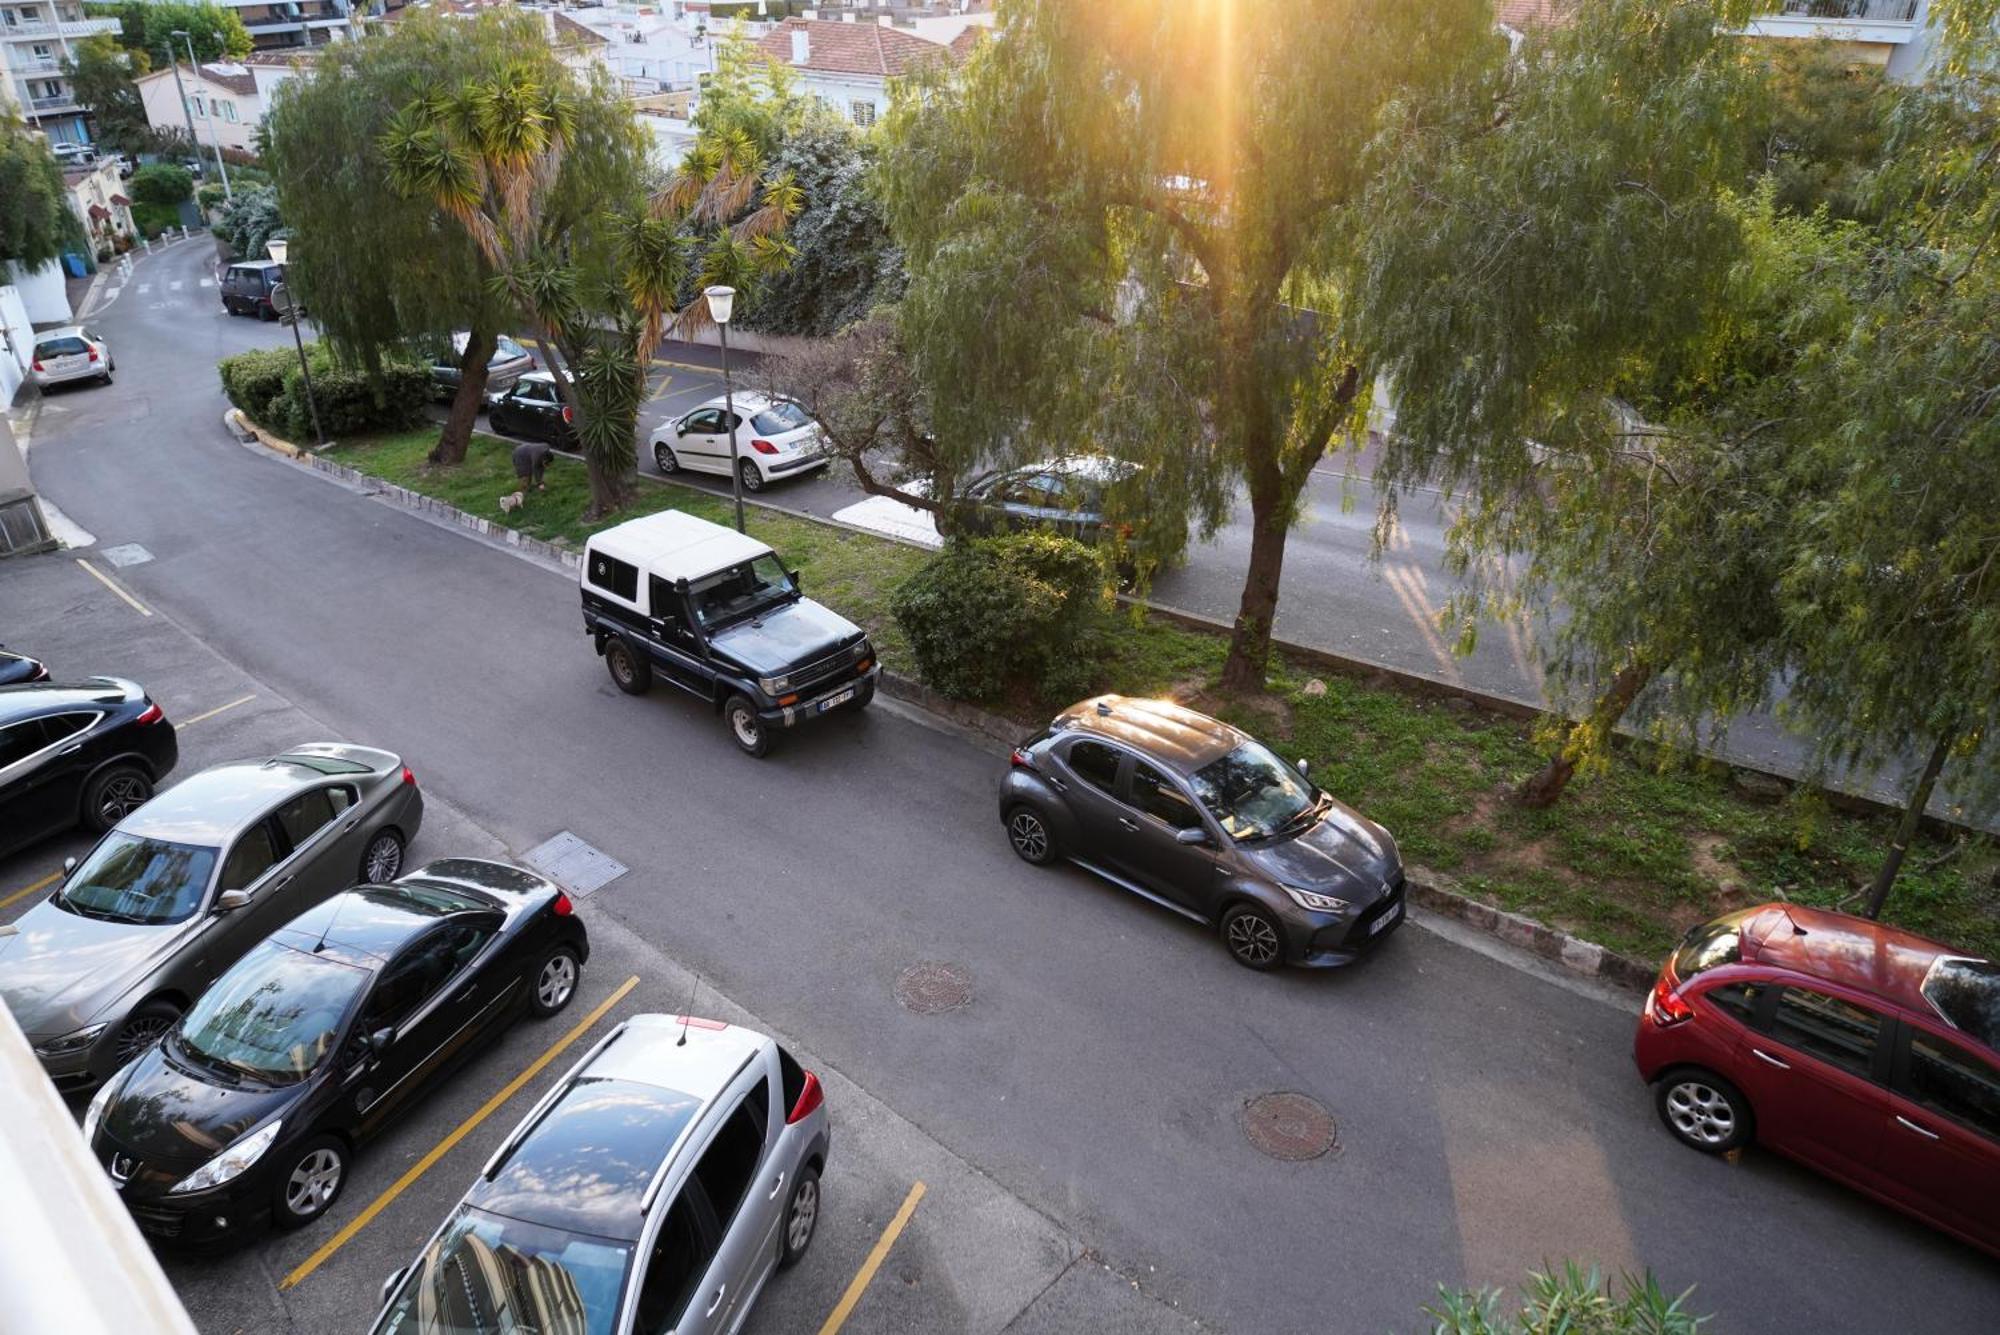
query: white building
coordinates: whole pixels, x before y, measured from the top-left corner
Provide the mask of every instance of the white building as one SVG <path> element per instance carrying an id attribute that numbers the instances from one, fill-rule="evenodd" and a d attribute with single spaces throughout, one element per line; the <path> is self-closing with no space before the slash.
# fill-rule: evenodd
<path id="1" fill-rule="evenodd" d="M 81 0 L 0 0 L 0 80 L 7 84 L 6 102 L 17 103 L 21 114 L 53 143 L 90 143 L 84 111 L 62 70 L 63 62 L 73 54 L 74 44 L 85 37 L 120 30 L 116 18 L 86 18 Z"/>
<path id="2" fill-rule="evenodd" d="M 1835 43 L 1853 63 L 1882 67 L 1890 78 L 1909 80 L 1920 77 L 1928 66 L 1937 39 L 1928 21 L 1929 0 L 1778 0 L 1768 13 L 1752 21 L 1745 31 L 1754 36 L 1777 39 L 1826 39 Z"/>
<path id="3" fill-rule="evenodd" d="M 891 17 L 883 14 L 870 21 L 847 9 L 839 19 L 789 18 L 776 25 L 757 45 L 768 58 L 793 70 L 798 91 L 821 102 L 858 126 L 872 126 L 889 108 L 889 82 L 931 60 L 959 63 L 986 29 L 977 23 L 963 26 L 950 43 L 928 40 L 893 24 Z"/>
<path id="4" fill-rule="evenodd" d="M 278 85 L 308 69 L 319 48 L 294 48 L 254 51 L 240 62 L 215 62 L 193 67 L 184 64 L 155 71 L 136 81 L 149 123 L 154 129 L 186 132 L 191 118 L 198 147 L 205 151 L 218 142 L 223 148 L 256 152 L 256 138 Z"/>

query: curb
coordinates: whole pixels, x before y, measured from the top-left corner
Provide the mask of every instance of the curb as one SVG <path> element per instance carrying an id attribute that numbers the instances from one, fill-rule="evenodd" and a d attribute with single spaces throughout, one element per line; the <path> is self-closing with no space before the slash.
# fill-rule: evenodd
<path id="1" fill-rule="evenodd" d="M 1463 892 L 1454 878 L 1431 869 L 1410 865 L 1405 867 L 1409 898 L 1426 909 L 1456 919 L 1558 965 L 1572 973 L 1636 991 L 1649 990 L 1658 974 L 1658 967 L 1622 955 L 1564 931 L 1486 903 Z"/>

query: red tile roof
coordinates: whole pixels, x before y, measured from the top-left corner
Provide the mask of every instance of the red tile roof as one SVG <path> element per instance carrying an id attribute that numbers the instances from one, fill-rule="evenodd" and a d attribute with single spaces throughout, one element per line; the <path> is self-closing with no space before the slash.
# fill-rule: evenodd
<path id="1" fill-rule="evenodd" d="M 940 57 L 954 61 L 963 58 L 959 50 L 874 22 L 851 22 L 787 18 L 761 40 L 759 47 L 770 60 L 792 65 L 792 33 L 803 30 L 808 36 L 808 59 L 801 68 L 821 72 L 893 77 L 903 75 L 925 60 Z"/>
<path id="2" fill-rule="evenodd" d="M 551 15 L 554 39 L 558 45 L 568 46 L 608 45 L 608 38 L 562 13 L 556 12 Z"/>
<path id="3" fill-rule="evenodd" d="M 1537 27 L 1558 26 L 1566 22 L 1574 0 L 1495 0 L 1495 23 L 1523 33 Z"/>

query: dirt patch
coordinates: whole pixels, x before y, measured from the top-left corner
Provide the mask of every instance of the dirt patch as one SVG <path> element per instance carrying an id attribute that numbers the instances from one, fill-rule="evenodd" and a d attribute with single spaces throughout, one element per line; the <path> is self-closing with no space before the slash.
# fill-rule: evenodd
<path id="1" fill-rule="evenodd" d="M 1289 701 L 1281 695 L 1265 692 L 1250 694 L 1224 694 L 1213 692 L 1202 681 L 1177 682 L 1168 693 L 1172 699 L 1189 709 L 1216 717 L 1226 717 L 1232 712 L 1249 716 L 1251 722 L 1246 731 L 1290 738 L 1293 722 L 1293 712 Z"/>
<path id="2" fill-rule="evenodd" d="M 1723 855 L 1729 843 L 1725 838 L 1710 833 L 1692 836 L 1689 842 L 1691 870 L 1711 888 L 1712 894 L 1706 905 L 1688 905 L 1686 910 L 1698 915 L 1685 923 L 1676 922 L 1676 926 L 1685 927 L 1718 913 L 1742 906 L 1748 902 L 1750 876 Z"/>

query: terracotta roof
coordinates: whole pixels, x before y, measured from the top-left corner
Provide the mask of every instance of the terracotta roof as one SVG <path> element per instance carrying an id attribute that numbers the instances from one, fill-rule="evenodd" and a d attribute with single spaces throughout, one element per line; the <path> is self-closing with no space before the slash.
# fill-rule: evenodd
<path id="1" fill-rule="evenodd" d="M 240 64 L 202 64 L 196 68 L 200 78 L 209 83 L 246 96 L 253 96 L 257 92 L 254 78 L 246 67 Z M 174 66 L 147 74 L 135 81 L 143 83 L 173 77 Z M 182 71 L 183 77 L 187 77 L 189 71 Z"/>
<path id="2" fill-rule="evenodd" d="M 253 51 L 240 59 L 239 64 L 272 67 L 284 67 L 315 62 L 324 46 L 283 48 Z"/>
<path id="3" fill-rule="evenodd" d="M 949 44 L 955 60 L 962 61 L 967 58 L 978 43 L 992 33 L 986 25 L 975 24 L 964 28 Z"/>
<path id="4" fill-rule="evenodd" d="M 110 219 L 110 211 L 103 206 L 93 203 L 88 207 L 88 215 L 94 220 L 101 220 Z"/>
<path id="5" fill-rule="evenodd" d="M 110 198 L 113 205 L 124 207 L 129 207 L 132 201 L 128 197 L 121 193 L 114 193 Z"/>
<path id="6" fill-rule="evenodd" d="M 1495 20 L 1497 25 L 1523 32 L 1540 27 L 1559 26 L 1566 23 L 1574 0 L 1495 0 Z"/>
<path id="7" fill-rule="evenodd" d="M 553 26 L 553 35 L 558 43 L 565 46 L 582 45 L 607 45 L 609 39 L 562 13 L 558 12 L 551 15 Z"/>
<path id="8" fill-rule="evenodd" d="M 759 47 L 772 61 L 792 65 L 792 33 L 804 30 L 808 39 L 808 59 L 801 68 L 822 72 L 890 77 L 904 75 L 924 60 L 941 56 L 954 61 L 963 58 L 960 50 L 873 22 L 851 22 L 787 18 L 759 42 Z"/>

